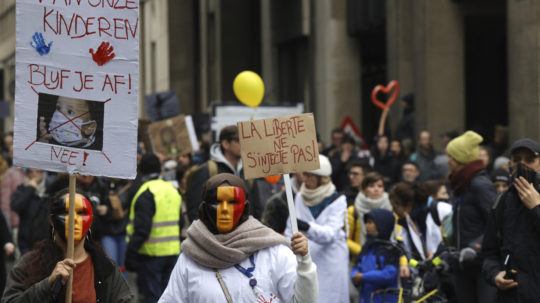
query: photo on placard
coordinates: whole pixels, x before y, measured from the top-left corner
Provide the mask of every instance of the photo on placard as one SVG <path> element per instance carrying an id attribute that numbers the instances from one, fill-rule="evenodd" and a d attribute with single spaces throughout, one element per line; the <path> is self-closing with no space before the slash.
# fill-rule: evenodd
<path id="1" fill-rule="evenodd" d="M 68 147 L 102 151 L 103 145 L 104 103 L 99 101 L 86 100 L 63 96 L 40 93 L 39 96 L 37 121 L 36 125 L 37 131 L 36 140 L 39 142 Z"/>

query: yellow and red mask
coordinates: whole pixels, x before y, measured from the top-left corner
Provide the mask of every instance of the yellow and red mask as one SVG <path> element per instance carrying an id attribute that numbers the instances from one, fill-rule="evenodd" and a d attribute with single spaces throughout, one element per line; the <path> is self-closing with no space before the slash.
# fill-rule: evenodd
<path id="1" fill-rule="evenodd" d="M 243 188 L 235 186 L 219 186 L 216 188 L 208 191 L 205 198 L 205 202 L 206 206 L 204 210 L 207 213 L 202 218 L 206 225 L 216 229 L 218 233 L 228 233 L 235 229 L 241 222 L 241 220 L 244 216 L 246 201 L 246 196 Z"/>
<path id="2" fill-rule="evenodd" d="M 93 218 L 92 203 L 83 195 L 77 194 L 75 195 L 74 228 L 74 238 L 75 242 L 81 241 L 87 234 L 93 222 Z M 53 225 L 63 240 L 66 241 L 68 233 L 69 195 L 67 194 L 54 201 L 51 207 L 51 213 Z"/>

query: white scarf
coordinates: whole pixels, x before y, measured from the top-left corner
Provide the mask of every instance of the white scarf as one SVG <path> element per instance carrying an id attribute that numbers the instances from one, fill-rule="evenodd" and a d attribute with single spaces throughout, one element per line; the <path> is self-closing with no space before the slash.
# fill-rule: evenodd
<path id="1" fill-rule="evenodd" d="M 302 195 L 303 201 L 306 206 L 311 207 L 315 206 L 319 204 L 327 197 L 333 194 L 337 190 L 332 182 L 330 182 L 321 185 L 314 189 L 306 189 L 304 182 L 300 188 L 300 194 Z"/>
<path id="2" fill-rule="evenodd" d="M 392 210 L 392 207 L 389 198 L 388 194 L 385 192 L 380 198 L 376 199 L 372 199 L 365 196 L 363 192 L 360 191 L 357 196 L 355 200 L 355 207 L 358 212 L 361 216 L 369 212 L 373 209 L 380 208 L 390 210 Z"/>

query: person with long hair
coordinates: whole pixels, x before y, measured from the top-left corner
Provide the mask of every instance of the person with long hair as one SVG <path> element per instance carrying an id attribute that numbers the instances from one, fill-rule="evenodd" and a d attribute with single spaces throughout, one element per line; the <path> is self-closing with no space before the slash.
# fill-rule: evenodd
<path id="1" fill-rule="evenodd" d="M 69 277 L 73 277 L 72 303 L 101 302 L 132 302 L 134 298 L 125 280 L 118 269 L 95 242 L 91 240 L 90 231 L 93 220 L 92 204 L 87 197 L 79 193 L 75 194 L 74 241 L 74 258 L 66 258 L 67 244 L 67 230 L 69 206 L 69 195 L 67 190 L 62 190 L 49 201 L 49 207 L 50 237 L 40 243 L 31 251 L 20 259 L 10 272 L 3 297 L 1 303 L 46 302 L 63 302 L 65 295 L 65 287 Z"/>

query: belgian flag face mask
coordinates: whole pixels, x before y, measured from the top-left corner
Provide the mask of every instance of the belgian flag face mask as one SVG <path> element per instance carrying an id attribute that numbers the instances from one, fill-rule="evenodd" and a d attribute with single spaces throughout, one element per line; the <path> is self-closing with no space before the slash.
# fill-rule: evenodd
<path id="1" fill-rule="evenodd" d="M 84 196 L 80 194 L 76 194 L 75 197 L 74 232 L 74 238 L 75 242 L 80 242 L 87 234 L 93 222 L 93 214 L 91 202 Z M 52 203 L 51 212 L 52 222 L 54 227 L 62 239 L 66 241 L 68 233 L 69 196 L 69 194 L 66 194 Z"/>

